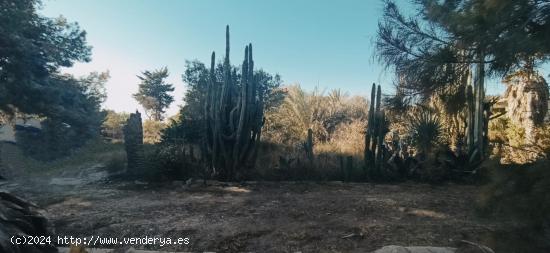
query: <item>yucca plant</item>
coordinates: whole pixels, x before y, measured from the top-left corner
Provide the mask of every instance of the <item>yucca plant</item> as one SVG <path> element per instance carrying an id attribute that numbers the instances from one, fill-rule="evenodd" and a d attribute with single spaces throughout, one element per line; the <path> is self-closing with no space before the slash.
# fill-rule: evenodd
<path id="1" fill-rule="evenodd" d="M 416 148 L 417 152 L 425 155 L 429 155 L 433 150 L 440 140 L 442 133 L 442 122 L 437 114 L 433 111 L 426 107 L 421 106 L 416 110 L 412 110 L 409 115 L 407 124 L 406 129 L 409 134 L 410 142 L 411 140 L 412 145 Z"/>

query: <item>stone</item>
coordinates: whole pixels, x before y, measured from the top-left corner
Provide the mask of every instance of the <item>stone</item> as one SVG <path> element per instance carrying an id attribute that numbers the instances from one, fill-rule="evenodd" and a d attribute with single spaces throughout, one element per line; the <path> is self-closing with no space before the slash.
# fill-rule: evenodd
<path id="1" fill-rule="evenodd" d="M 460 240 L 460 245 L 458 248 L 455 253 L 495 253 L 493 250 L 486 246 L 478 244 L 473 242 L 462 240 L 461 242 Z"/>
<path id="2" fill-rule="evenodd" d="M 525 127 L 526 137 L 527 141 L 532 141 L 534 127 L 543 123 L 548 110 L 549 96 L 550 96 L 549 92 L 548 85 L 544 78 L 535 72 L 525 71 L 519 71 L 506 77 L 504 81 L 507 87 L 503 97 L 506 102 L 506 114 L 513 124 Z"/>
<path id="3" fill-rule="evenodd" d="M 407 247 L 391 245 L 389 246 L 384 246 L 384 247 L 373 252 L 374 253 L 454 253 L 456 252 L 456 248 L 445 247 L 441 247 L 419 246 L 413 246 Z"/>

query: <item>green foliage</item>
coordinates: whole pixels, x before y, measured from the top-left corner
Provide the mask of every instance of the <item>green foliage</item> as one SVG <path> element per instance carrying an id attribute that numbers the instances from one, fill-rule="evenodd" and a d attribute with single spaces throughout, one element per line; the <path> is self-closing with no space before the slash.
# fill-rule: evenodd
<path id="1" fill-rule="evenodd" d="M 381 107 L 381 86 L 373 83 L 371 91 L 371 102 L 368 114 L 368 122 L 365 134 L 364 153 L 365 167 L 366 171 L 365 175 L 372 179 L 380 179 L 384 177 L 385 171 L 382 167 L 388 157 L 385 157 L 386 149 L 384 143 L 386 134 L 388 133 L 389 129 L 388 130 L 389 123 L 386 118 L 386 115 L 384 111 Z"/>
<path id="2" fill-rule="evenodd" d="M 90 72 L 87 76 L 83 76 L 78 78 L 78 85 L 83 89 L 83 93 L 87 95 L 91 101 L 90 102 L 96 105 L 100 105 L 106 101 L 107 95 L 105 86 L 107 82 L 110 78 L 109 70 L 105 72 Z"/>
<path id="3" fill-rule="evenodd" d="M 16 138 L 18 143 L 22 148 L 24 153 L 40 160 L 53 160 L 70 154 L 71 149 L 77 148 L 82 145 L 88 140 L 97 137 L 100 132 L 101 125 L 105 116 L 104 112 L 100 111 L 101 105 L 105 96 L 102 89 L 108 77 L 108 74 L 100 78 L 100 74 L 93 73 L 89 76 L 78 79 L 68 75 L 51 77 L 50 81 L 55 83 L 56 90 L 49 90 L 48 95 L 49 99 L 60 102 L 59 106 L 50 108 L 46 113 L 50 116 L 42 121 L 42 129 L 27 131 L 23 129 L 16 131 Z"/>
<path id="4" fill-rule="evenodd" d="M 447 1 L 428 0 L 424 1 L 413 1 L 418 5 L 416 17 L 404 17 L 393 1 L 386 1 L 383 17 L 379 24 L 376 46 L 381 61 L 394 67 L 396 72 L 401 74 L 409 94 L 429 95 L 442 87 L 464 83 L 471 63 L 482 62 L 487 66 L 489 74 L 504 74 L 512 69 L 519 68 L 530 56 L 545 62 L 550 54 L 549 37 L 550 21 L 549 7 L 544 1 L 488 0 L 471 0 Z"/>
<path id="5" fill-rule="evenodd" d="M 501 159 L 501 162 L 506 163 L 515 163 L 520 164 L 531 163 L 542 158 L 547 158 L 547 154 L 550 153 L 550 123 L 545 123 L 532 129 L 534 142 L 527 141 L 525 127 L 512 123 L 510 119 L 506 117 L 501 117 L 490 122 L 489 127 L 489 139 L 493 146 L 493 155 Z"/>
<path id="6" fill-rule="evenodd" d="M 161 142 L 162 138 L 162 131 L 166 128 L 166 124 L 163 122 L 151 120 L 145 120 L 143 123 L 143 142 L 149 144 L 155 144 Z"/>
<path id="7" fill-rule="evenodd" d="M 144 71 L 141 76 L 137 76 L 141 81 L 139 84 L 139 89 L 137 93 L 132 96 L 143 106 L 149 118 L 157 121 L 161 121 L 166 108 L 174 101 L 173 96 L 169 93 L 174 91 L 173 84 L 167 84 L 164 79 L 168 77 L 168 70 L 165 66 L 164 68 L 152 71 Z"/>
<path id="8" fill-rule="evenodd" d="M 204 109 L 204 101 L 209 78 L 209 69 L 201 62 L 195 60 L 193 61 L 186 61 L 186 69 L 182 77 L 183 82 L 187 85 L 184 97 L 184 105 L 180 110 L 178 117 L 163 131 L 163 142 L 169 142 L 172 140 L 178 140 L 185 139 L 187 143 L 200 144 L 204 139 L 204 133 L 203 129 L 205 124 L 203 115 Z M 261 69 L 255 70 L 254 77 L 262 91 L 265 109 L 267 111 L 272 110 L 278 106 L 284 98 L 284 94 L 279 87 L 282 82 L 281 77 L 277 74 L 270 74 Z M 223 65 L 218 63 L 215 71 L 216 81 L 221 82 L 223 75 Z M 236 71 L 238 67 L 232 66 L 232 72 L 237 73 L 234 77 L 234 82 L 239 84 L 242 76 Z"/>
<path id="9" fill-rule="evenodd" d="M 285 94 L 280 88 L 283 82 L 279 74 L 271 74 L 261 69 L 254 71 L 254 79 L 258 82 L 261 92 L 263 95 L 264 110 L 269 111 L 274 109 L 281 105 L 284 99 Z"/>
<path id="10" fill-rule="evenodd" d="M 223 77 L 222 82 L 217 82 L 215 75 L 215 52 L 212 53 L 208 87 L 204 102 L 205 108 L 204 112 L 205 124 L 205 144 L 202 149 L 213 175 L 219 179 L 226 180 L 245 179 L 255 166 L 257 151 L 260 140 L 264 114 L 264 90 L 255 78 L 252 44 L 246 45 L 244 59 L 241 69 L 241 81 L 239 85 L 235 81 L 236 72 L 232 70 L 229 58 L 229 26 L 226 26 L 226 47 L 223 68 Z"/>
<path id="11" fill-rule="evenodd" d="M 163 180 L 167 179 L 172 180 L 185 180 L 192 177 L 199 178 L 197 177 L 203 178 L 204 176 L 201 172 L 197 159 L 190 154 L 190 152 L 186 152 L 186 146 L 175 143 L 164 143 L 157 146 L 155 151 L 149 155 L 150 165 L 149 170 L 152 170 L 151 179 L 158 180 Z"/>
<path id="12" fill-rule="evenodd" d="M 184 96 L 184 106 L 180 109 L 178 121 L 173 124 L 164 132 L 163 139 L 165 141 L 170 141 L 170 139 L 181 139 L 185 138 L 186 141 L 192 143 L 198 143 L 205 138 L 204 137 L 203 129 L 205 124 L 203 116 L 204 108 L 204 95 L 207 89 L 209 72 L 205 65 L 202 62 L 196 61 L 186 61 L 186 68 L 182 78 L 184 83 L 186 83 L 186 92 Z"/>
<path id="13" fill-rule="evenodd" d="M 37 11 L 42 1 L 34 0 L 8 1 L 0 2 L 0 76 L 0 113 L 11 115 L 17 113 L 38 115 L 45 118 L 42 131 L 31 133 L 17 133 L 18 142 L 24 147 L 25 153 L 43 160 L 55 159 L 70 153 L 70 149 L 77 147 L 98 134 L 103 115 L 100 111 L 100 107 L 105 98 L 104 85 L 108 77 L 108 73 L 92 73 L 88 76 L 80 78 L 59 74 L 59 68 L 72 66 L 75 62 L 82 61 L 86 62 L 90 60 L 91 49 L 86 43 L 86 33 L 75 23 L 70 23 L 63 17 L 53 19 L 40 16 Z"/>
<path id="14" fill-rule="evenodd" d="M 410 113 L 407 123 L 407 130 L 412 145 L 416 148 L 418 152 L 428 156 L 432 152 L 434 148 L 439 142 L 442 134 L 443 128 L 442 122 L 437 114 L 428 108 L 424 107 L 420 107 L 419 109 Z"/>
<path id="15" fill-rule="evenodd" d="M 124 112 L 118 113 L 112 110 L 106 110 L 106 114 L 105 119 L 102 125 L 102 135 L 105 137 L 110 138 L 114 140 L 123 140 L 123 127 L 129 117 L 129 114 Z"/>
<path id="16" fill-rule="evenodd" d="M 0 55 L 0 111 L 11 115 L 16 111 L 28 114 L 36 114 L 42 116 L 59 118 L 59 114 L 63 114 L 72 108 L 66 106 L 65 99 L 71 99 L 57 94 L 64 94 L 64 79 L 57 74 L 60 67 L 71 67 L 75 61 L 90 61 L 90 47 L 86 45 L 86 33 L 80 29 L 76 23 L 69 23 L 65 18 L 61 17 L 54 19 L 44 17 L 38 14 L 37 8 L 41 5 L 41 0 L 7 0 L 0 2 Z"/>

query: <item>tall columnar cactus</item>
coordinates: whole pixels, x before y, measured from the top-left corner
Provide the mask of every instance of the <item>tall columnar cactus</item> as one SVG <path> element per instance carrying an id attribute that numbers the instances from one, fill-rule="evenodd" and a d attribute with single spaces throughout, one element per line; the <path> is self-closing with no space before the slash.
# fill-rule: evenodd
<path id="1" fill-rule="evenodd" d="M 485 100 L 484 80 L 485 72 L 483 63 L 473 64 L 473 65 L 470 71 L 469 85 L 467 86 L 468 122 L 467 135 L 468 149 L 470 160 L 470 162 L 479 161 L 483 160 L 485 157 L 487 143 L 487 130 L 488 114 L 486 109 Z M 479 54 L 480 59 L 483 59 L 483 54 Z"/>
<path id="2" fill-rule="evenodd" d="M 365 164 L 365 168 L 371 176 L 377 176 L 380 174 L 381 166 L 384 160 L 383 153 L 383 146 L 384 138 L 387 133 L 387 125 L 384 111 L 381 108 L 381 89 L 380 85 L 377 86 L 373 83 L 371 94 L 371 102 L 368 115 L 368 123 L 365 135 L 365 149 L 364 154 Z"/>
<path id="3" fill-rule="evenodd" d="M 144 158 L 143 141 L 143 132 L 141 114 L 137 111 L 131 114 L 123 128 L 124 136 L 125 148 L 127 155 L 127 163 L 128 173 L 135 175 L 144 172 L 145 166 Z"/>
<path id="4" fill-rule="evenodd" d="M 204 114 L 205 114 L 206 146 L 207 156 L 213 173 L 221 180 L 232 180 L 239 179 L 246 174 L 247 170 L 254 166 L 263 123 L 263 91 L 254 76 L 254 63 L 252 55 L 252 44 L 245 46 L 245 58 L 242 65 L 240 83 L 236 82 L 236 72 L 232 69 L 229 58 L 230 49 L 229 42 L 229 27 L 226 26 L 226 52 L 223 67 L 223 80 L 217 80 L 215 70 L 215 53 L 212 53 L 209 83 L 207 91 Z"/>
<path id="5" fill-rule="evenodd" d="M 468 151 L 470 152 L 475 149 L 473 148 L 475 147 L 474 140 L 474 123 L 473 125 L 475 112 L 474 103 L 474 98 L 472 86 L 468 85 L 467 88 L 466 92 L 467 116 L 467 131 L 466 135 L 465 135 L 467 139 L 466 144 L 467 142 Z"/>
<path id="6" fill-rule="evenodd" d="M 374 124 L 373 126 L 374 118 L 374 114 L 375 102 L 374 104 L 376 93 L 376 86 L 373 82 L 371 93 L 370 105 L 368 115 L 368 123 L 367 128 L 365 132 L 365 141 L 364 158 L 366 166 L 367 167 L 369 167 L 374 158 L 373 153 L 371 150 L 372 141 L 372 137 L 374 134 Z"/>

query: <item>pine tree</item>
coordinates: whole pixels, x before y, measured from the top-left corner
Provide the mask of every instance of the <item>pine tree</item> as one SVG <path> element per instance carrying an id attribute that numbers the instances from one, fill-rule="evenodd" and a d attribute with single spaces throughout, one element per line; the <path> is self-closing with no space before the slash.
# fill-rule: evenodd
<path id="1" fill-rule="evenodd" d="M 139 84 L 139 91 L 132 96 L 142 105 L 145 110 L 148 117 L 153 120 L 162 122 L 165 111 L 174 100 L 173 96 L 169 93 L 174 91 L 173 85 L 165 82 L 165 78 L 169 76 L 168 69 L 165 67 L 158 70 L 142 72 L 142 75 L 137 77 L 142 81 Z"/>
<path id="2" fill-rule="evenodd" d="M 31 114 L 37 114 L 41 116 L 59 116 L 63 111 L 73 109 L 63 107 L 64 100 L 57 100 L 59 94 L 63 88 L 58 74 L 61 67 L 70 67 L 76 62 L 86 62 L 90 60 L 91 49 L 86 42 L 86 32 L 80 29 L 77 23 L 72 23 L 61 17 L 53 19 L 45 17 L 39 14 L 41 0 L 2 0 L 0 4 L 0 61 L 0 114 L 12 115 L 16 112 Z"/>
<path id="3" fill-rule="evenodd" d="M 420 7 L 415 19 L 404 16 L 393 1 L 386 1 L 383 17 L 379 23 L 378 36 L 376 43 L 379 59 L 386 64 L 393 67 L 403 80 L 401 87 L 408 95 L 419 96 L 425 99 L 436 93 L 443 93 L 453 90 L 459 92 L 447 95 L 454 96 L 463 96 L 463 106 L 469 105 L 468 137 L 471 158 L 475 157 L 483 159 L 486 145 L 488 110 L 484 95 L 484 80 L 489 75 L 506 75 L 509 71 L 521 68 L 526 60 L 536 58 L 539 63 L 547 59 L 550 54 L 549 38 L 550 24 L 550 7 L 547 1 L 483 0 L 423 0 L 414 2 Z M 465 89 L 471 85 L 471 96 L 466 96 Z M 457 89 L 447 89 L 451 86 L 461 87 Z"/>

